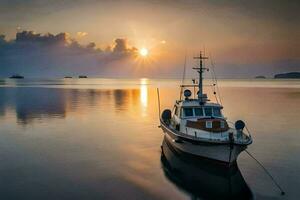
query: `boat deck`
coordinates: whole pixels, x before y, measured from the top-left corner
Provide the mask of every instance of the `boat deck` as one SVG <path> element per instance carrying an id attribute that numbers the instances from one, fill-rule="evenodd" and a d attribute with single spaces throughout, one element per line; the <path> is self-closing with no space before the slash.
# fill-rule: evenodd
<path id="1" fill-rule="evenodd" d="M 225 132 L 221 132 L 217 133 L 213 132 L 203 131 L 200 132 L 199 130 L 192 128 L 186 128 L 187 132 L 188 133 L 183 133 L 179 131 L 175 130 L 175 129 L 168 125 L 161 119 L 161 124 L 162 128 L 178 137 L 185 138 L 194 141 L 204 142 L 215 143 L 224 144 L 228 144 L 231 142 L 229 138 L 229 132 L 232 132 L 233 134 L 234 141 L 233 142 L 234 144 L 243 145 L 248 145 L 252 143 L 252 137 L 248 135 L 243 132 L 241 133 L 243 134 L 238 134 L 236 130 L 232 128 L 229 128 L 229 130 Z"/>

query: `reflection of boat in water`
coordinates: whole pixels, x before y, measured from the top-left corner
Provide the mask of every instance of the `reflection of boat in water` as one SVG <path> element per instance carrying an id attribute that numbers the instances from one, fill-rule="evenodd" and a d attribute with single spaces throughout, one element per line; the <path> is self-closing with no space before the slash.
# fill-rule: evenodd
<path id="1" fill-rule="evenodd" d="M 18 75 L 19 74 L 15 74 L 9 77 L 11 79 L 24 79 L 24 76 Z"/>
<path id="2" fill-rule="evenodd" d="M 251 136 L 243 131 L 245 125 L 243 121 L 239 120 L 235 123 L 235 128 L 230 127 L 226 118 L 222 113 L 223 106 L 217 102 L 218 103 L 211 103 L 203 91 L 203 73 L 207 68 L 203 68 L 203 61 L 208 58 L 201 55 L 201 51 L 199 57 L 194 57 L 200 60 L 199 67 L 194 68 L 199 74 L 199 81 L 197 85 L 194 80 L 192 85 L 181 85 L 180 99 L 176 101 L 173 111 L 167 109 L 163 111 L 160 121 L 162 130 L 165 134 L 166 138 L 174 148 L 188 154 L 199 157 L 223 163 L 229 166 L 235 163 L 239 154 L 247 148 L 252 142 Z M 188 89 L 182 92 L 183 88 L 188 88 L 190 87 L 194 88 L 194 98 L 192 98 L 192 92 Z M 183 93 L 184 95 L 184 99 L 182 99 Z M 196 94 L 196 89 L 198 90 Z"/>
<path id="3" fill-rule="evenodd" d="M 192 199 L 253 199 L 253 195 L 250 189 L 241 174 L 241 173 L 236 164 L 229 168 L 207 162 L 206 161 L 184 156 L 178 152 L 171 146 L 165 138 L 162 145 L 162 153 L 161 160 L 163 169 L 166 177 L 172 182 L 180 189 L 186 192 L 191 195 Z"/>

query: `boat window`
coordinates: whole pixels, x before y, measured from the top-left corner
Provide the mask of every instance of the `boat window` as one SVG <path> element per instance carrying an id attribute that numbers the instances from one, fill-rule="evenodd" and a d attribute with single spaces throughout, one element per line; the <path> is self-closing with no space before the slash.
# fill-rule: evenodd
<path id="1" fill-rule="evenodd" d="M 206 107 L 204 108 L 205 114 L 205 116 L 212 116 L 212 108 L 210 107 Z"/>
<path id="2" fill-rule="evenodd" d="M 226 122 L 222 121 L 220 123 L 220 128 L 225 128 L 225 123 Z"/>
<path id="3" fill-rule="evenodd" d="M 186 117 L 193 116 L 193 108 L 184 108 L 184 116 Z"/>
<path id="4" fill-rule="evenodd" d="M 222 116 L 221 113 L 220 108 L 216 107 L 214 107 L 213 110 L 213 115 L 217 117 L 221 117 Z"/>
<path id="5" fill-rule="evenodd" d="M 206 128 L 212 128 L 212 121 L 206 121 Z"/>
<path id="6" fill-rule="evenodd" d="M 203 116 L 203 109 L 201 108 L 194 108 L 195 116 Z"/>

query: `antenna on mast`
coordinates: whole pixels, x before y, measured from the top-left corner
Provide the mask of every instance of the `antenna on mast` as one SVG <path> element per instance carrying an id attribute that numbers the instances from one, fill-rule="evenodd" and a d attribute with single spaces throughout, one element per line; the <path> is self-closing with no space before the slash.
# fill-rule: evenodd
<path id="1" fill-rule="evenodd" d="M 209 58 L 202 55 L 202 51 L 201 50 L 199 56 L 194 57 L 194 59 L 199 59 L 199 67 L 192 68 L 198 71 L 197 72 L 199 73 L 199 80 L 198 89 L 199 87 L 198 95 L 198 99 L 200 102 L 200 104 L 204 104 L 205 103 L 207 99 L 207 95 L 205 94 L 203 94 L 203 72 L 206 70 L 208 70 L 208 68 L 203 67 L 203 62 L 206 58 L 207 59 Z"/>

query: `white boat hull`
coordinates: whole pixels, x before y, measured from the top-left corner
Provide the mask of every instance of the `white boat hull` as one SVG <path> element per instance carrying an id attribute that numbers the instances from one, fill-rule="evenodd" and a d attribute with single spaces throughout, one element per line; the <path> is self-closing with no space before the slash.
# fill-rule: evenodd
<path id="1" fill-rule="evenodd" d="M 235 162 L 236 162 L 238 156 L 241 152 L 247 148 L 247 145 L 241 145 L 225 143 L 223 144 L 218 143 L 200 142 L 196 142 L 185 140 L 180 139 L 168 129 L 165 128 L 167 127 L 162 126 L 163 132 L 164 130 L 166 140 L 174 149 L 174 150 L 178 151 L 182 153 L 186 153 L 201 158 L 219 162 L 225 164 L 230 165 Z"/>

